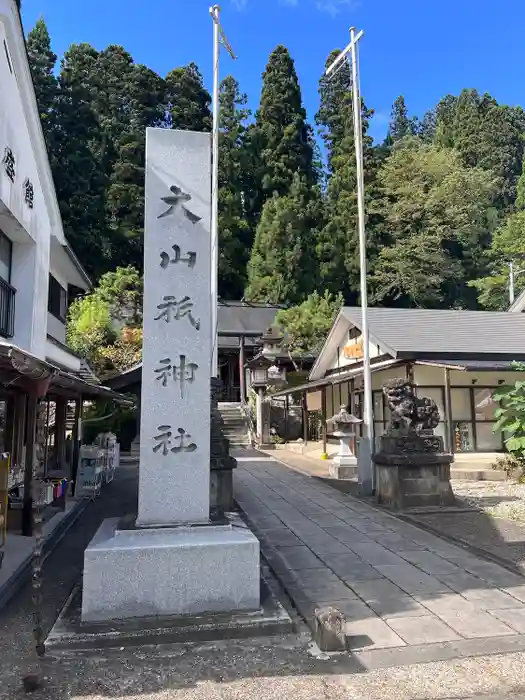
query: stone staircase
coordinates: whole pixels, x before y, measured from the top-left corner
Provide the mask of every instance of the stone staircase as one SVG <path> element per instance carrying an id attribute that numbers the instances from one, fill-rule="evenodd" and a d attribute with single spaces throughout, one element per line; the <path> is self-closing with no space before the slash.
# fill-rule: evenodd
<path id="1" fill-rule="evenodd" d="M 250 443 L 249 432 L 242 414 L 240 403 L 233 403 L 219 402 L 218 407 L 224 422 L 224 436 L 229 442 L 230 448 L 241 447 L 249 447 Z"/>

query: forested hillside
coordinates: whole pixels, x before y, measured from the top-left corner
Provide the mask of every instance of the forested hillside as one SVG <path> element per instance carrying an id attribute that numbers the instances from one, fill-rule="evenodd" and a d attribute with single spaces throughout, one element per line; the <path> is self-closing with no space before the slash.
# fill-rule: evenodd
<path id="1" fill-rule="evenodd" d="M 446 95 L 427 115 L 411 116 L 402 95 L 395 101 L 386 142 L 375 145 L 367 133 L 373 107 L 362 103 L 370 296 L 375 305 L 457 308 L 506 308 L 509 261 L 519 261 L 525 252 L 525 178 L 521 179 L 524 149 L 525 113 L 520 107 L 500 105 L 489 95 L 465 88 L 459 95 Z M 358 303 L 359 275 L 356 225 L 355 166 L 349 71 L 342 68 L 331 82 L 319 81 L 320 106 L 313 125 L 308 122 L 292 57 L 283 45 L 270 54 L 263 76 L 259 108 L 251 115 L 245 94 L 232 76 L 221 83 L 220 198 L 220 296 L 225 299 L 245 299 L 298 305 L 315 291 L 343 296 L 347 303 Z M 46 25 L 41 19 L 28 36 L 28 52 L 66 233 L 76 253 L 94 280 L 117 268 L 131 266 L 140 272 L 142 264 L 144 186 L 144 135 L 146 126 L 209 131 L 211 127 L 210 97 L 196 64 L 176 68 L 163 77 L 135 61 L 122 46 L 109 46 L 100 52 L 87 44 L 71 45 L 57 70 Z"/>

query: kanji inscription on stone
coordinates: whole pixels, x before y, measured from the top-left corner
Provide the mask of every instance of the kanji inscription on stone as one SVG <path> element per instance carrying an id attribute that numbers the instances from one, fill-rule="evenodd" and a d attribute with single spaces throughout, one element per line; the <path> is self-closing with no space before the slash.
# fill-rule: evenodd
<path id="1" fill-rule="evenodd" d="M 194 268 L 196 261 L 196 253 L 192 251 L 188 251 L 185 257 L 181 257 L 181 251 L 180 246 L 176 245 L 171 246 L 174 253 L 172 259 L 167 252 L 163 251 L 160 253 L 161 260 L 160 264 L 161 268 L 166 269 L 170 265 L 176 264 L 180 262 L 187 264 L 189 268 Z"/>
<path id="2" fill-rule="evenodd" d="M 163 387 L 168 386 L 168 381 L 180 382 L 180 390 L 181 398 L 184 398 L 184 387 L 186 382 L 191 384 L 195 379 L 195 373 L 198 368 L 198 364 L 191 362 L 187 362 L 185 355 L 179 355 L 179 365 L 172 363 L 171 358 L 165 358 L 160 360 L 159 365 L 154 371 L 157 379 Z"/>
<path id="3" fill-rule="evenodd" d="M 176 453 L 183 452 L 194 452 L 197 448 L 196 443 L 190 441 L 192 436 L 182 428 L 178 428 L 175 436 L 170 425 L 162 425 L 157 428 L 159 434 L 153 437 L 156 442 L 153 448 L 154 453 L 160 452 L 164 456 L 168 455 L 168 452 Z M 170 446 L 175 443 L 173 447 Z"/>
<path id="4" fill-rule="evenodd" d="M 153 320 L 164 320 L 167 324 L 174 320 L 179 320 L 187 316 L 190 323 L 196 330 L 200 330 L 200 321 L 193 316 L 192 311 L 194 305 L 188 296 L 184 296 L 181 300 L 177 300 L 176 296 L 168 295 L 163 297 L 163 301 L 156 306 L 160 313 Z"/>
<path id="5" fill-rule="evenodd" d="M 174 185 L 169 188 L 172 194 L 161 198 L 165 205 L 168 205 L 168 208 L 158 215 L 158 219 L 164 218 L 171 215 L 180 210 L 192 224 L 198 223 L 201 219 L 201 217 L 195 214 L 182 203 L 191 201 L 192 197 L 189 193 L 183 191 L 180 187 Z"/>

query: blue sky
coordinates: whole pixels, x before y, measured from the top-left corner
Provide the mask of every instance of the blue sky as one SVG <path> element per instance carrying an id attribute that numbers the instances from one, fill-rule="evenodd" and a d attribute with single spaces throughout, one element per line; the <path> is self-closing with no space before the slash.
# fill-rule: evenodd
<path id="1" fill-rule="evenodd" d="M 270 52 L 280 42 L 288 47 L 295 61 L 308 114 L 312 122 L 317 106 L 318 81 L 327 53 L 348 43 L 348 27 L 353 24 L 364 31 L 360 52 L 362 94 L 368 106 L 377 110 L 370 132 L 376 139 L 384 136 L 392 102 L 400 94 L 404 94 L 411 114 L 421 115 L 448 92 L 457 93 L 462 87 L 475 87 L 481 92 L 489 91 L 500 103 L 525 105 L 524 83 L 525 45 L 523 38 L 525 7 L 523 0 L 336 0 L 222 0 L 222 23 L 238 58 L 234 63 L 224 51 L 221 60 L 221 75 L 233 73 L 248 94 L 251 107 L 256 108 L 260 91 L 260 78 Z M 163 75 L 174 67 L 195 61 L 203 73 L 207 86 L 211 88 L 211 22 L 208 0 L 164 0 L 160 2 L 135 0 L 23 0 L 23 19 L 27 32 L 42 14 L 48 24 L 55 52 L 60 56 L 72 42 L 88 42 L 100 50 L 110 43 L 123 45 L 136 59 Z"/>

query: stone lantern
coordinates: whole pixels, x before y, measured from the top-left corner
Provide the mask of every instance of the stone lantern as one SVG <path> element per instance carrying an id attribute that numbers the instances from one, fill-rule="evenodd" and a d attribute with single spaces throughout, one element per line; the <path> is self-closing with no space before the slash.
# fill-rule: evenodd
<path id="1" fill-rule="evenodd" d="M 343 405 L 338 413 L 326 422 L 335 428 L 332 434 L 339 439 L 340 443 L 339 451 L 329 469 L 330 476 L 339 479 L 347 479 L 356 476 L 357 472 L 357 458 L 355 450 L 356 426 L 364 421 L 349 413 L 344 405 Z"/>

